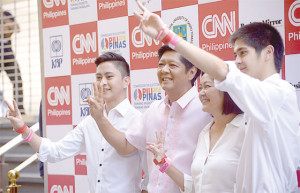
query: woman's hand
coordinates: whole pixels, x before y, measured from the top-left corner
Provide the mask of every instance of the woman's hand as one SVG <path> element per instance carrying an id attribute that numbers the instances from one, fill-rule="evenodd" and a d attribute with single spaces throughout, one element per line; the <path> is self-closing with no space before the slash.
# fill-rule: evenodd
<path id="1" fill-rule="evenodd" d="M 17 130 L 21 128 L 24 124 L 24 122 L 22 118 L 21 114 L 18 108 L 18 106 L 15 100 L 13 100 L 13 106 L 12 106 L 5 100 L 6 106 L 7 104 L 9 111 L 8 109 L 6 116 L 4 117 L 11 121 L 11 123 L 14 129 Z"/>
<path id="2" fill-rule="evenodd" d="M 164 135 L 163 131 L 156 131 L 156 143 L 151 142 L 147 142 L 147 146 L 146 149 L 151 152 L 152 152 L 155 158 L 159 158 L 161 159 L 165 156 L 164 143 L 165 138 Z"/>

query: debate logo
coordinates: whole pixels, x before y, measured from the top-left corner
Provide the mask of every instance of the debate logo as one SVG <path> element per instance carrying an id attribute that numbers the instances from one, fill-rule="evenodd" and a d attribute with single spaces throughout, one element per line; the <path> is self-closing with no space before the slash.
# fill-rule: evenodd
<path id="1" fill-rule="evenodd" d="M 299 10 L 300 6 L 300 0 L 296 0 L 290 7 L 288 13 L 289 20 L 291 24 L 297 27 L 300 26 L 300 18 L 297 18 L 295 13 L 298 8 Z M 298 15 L 299 17 L 299 14 Z"/>
<path id="2" fill-rule="evenodd" d="M 46 8 L 52 8 L 55 4 L 57 6 L 64 5 L 66 4 L 66 0 L 43 0 L 43 3 Z"/>
<path id="3" fill-rule="evenodd" d="M 161 92 L 161 87 L 146 87 L 142 88 L 138 88 L 134 90 L 134 97 L 135 101 L 139 102 L 142 101 L 147 101 L 160 100 L 162 99 Z"/>
<path id="4" fill-rule="evenodd" d="M 169 30 L 170 29 L 175 33 L 185 40 L 191 43 L 193 43 L 194 39 L 193 28 L 190 22 L 187 17 L 182 16 L 178 16 L 173 20 L 169 26 Z"/>
<path id="5" fill-rule="evenodd" d="M 127 44 L 126 39 L 126 35 L 122 35 L 126 33 L 124 32 L 118 32 L 118 33 L 106 35 L 104 35 L 101 41 L 101 46 L 102 50 L 106 51 L 113 50 L 119 50 L 123 48 L 126 48 Z"/>
<path id="6" fill-rule="evenodd" d="M 205 37 L 209 39 L 216 38 L 219 32 L 221 36 L 225 37 L 227 33 L 227 29 L 230 34 L 232 34 L 235 30 L 235 22 L 236 24 L 235 17 L 235 11 L 231 11 L 230 14 L 230 19 L 226 13 L 223 13 L 221 16 L 221 21 L 217 14 L 209 15 L 207 15 L 204 19 L 202 23 L 202 32 Z"/>

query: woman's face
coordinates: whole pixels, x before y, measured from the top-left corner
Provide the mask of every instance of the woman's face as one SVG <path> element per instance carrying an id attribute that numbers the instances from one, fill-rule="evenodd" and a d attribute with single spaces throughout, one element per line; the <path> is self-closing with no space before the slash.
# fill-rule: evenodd
<path id="1" fill-rule="evenodd" d="M 199 87 L 200 92 L 199 93 L 199 98 L 201 102 L 203 105 L 203 111 L 207 112 L 215 116 L 219 114 L 222 114 L 223 110 L 223 105 L 224 93 L 221 91 L 215 88 L 214 84 L 214 80 L 207 74 L 205 74 L 201 77 Z"/>

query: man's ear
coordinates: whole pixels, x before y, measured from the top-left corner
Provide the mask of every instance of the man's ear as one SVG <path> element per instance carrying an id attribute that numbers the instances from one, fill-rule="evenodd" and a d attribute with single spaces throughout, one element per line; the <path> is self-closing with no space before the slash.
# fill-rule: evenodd
<path id="1" fill-rule="evenodd" d="M 123 88 L 127 88 L 129 86 L 130 82 L 130 77 L 129 76 L 125 76 L 123 79 Z"/>
<path id="2" fill-rule="evenodd" d="M 194 66 L 190 68 L 188 72 L 188 76 L 189 80 L 192 80 L 195 76 L 197 72 L 197 68 Z"/>
<path id="3" fill-rule="evenodd" d="M 268 46 L 264 48 L 265 55 L 265 59 L 268 60 L 273 59 L 276 60 L 272 57 L 274 57 L 274 47 L 272 45 L 268 45 Z"/>

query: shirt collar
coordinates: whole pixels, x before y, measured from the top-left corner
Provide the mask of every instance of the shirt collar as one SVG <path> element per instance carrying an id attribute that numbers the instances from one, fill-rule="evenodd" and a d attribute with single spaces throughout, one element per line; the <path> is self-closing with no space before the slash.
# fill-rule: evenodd
<path id="1" fill-rule="evenodd" d="M 131 104 L 130 103 L 127 97 L 126 99 L 125 99 L 115 107 L 112 109 L 111 110 L 111 111 L 115 111 L 117 112 L 124 117 L 128 110 Z M 105 114 L 107 114 L 105 109 L 104 108 Z"/>
<path id="2" fill-rule="evenodd" d="M 281 79 L 279 74 L 277 73 L 274 74 L 266 78 L 264 81 L 271 81 L 275 79 Z"/>
<path id="3" fill-rule="evenodd" d="M 176 101 L 181 108 L 184 109 L 189 102 L 197 95 L 198 95 L 198 92 L 196 87 L 194 86 L 189 90 L 180 98 Z M 164 103 L 169 106 L 170 106 L 169 99 L 169 98 L 167 95 L 164 100 Z"/>
<path id="4" fill-rule="evenodd" d="M 241 124 L 246 124 L 242 121 L 244 120 L 243 117 L 244 119 L 244 114 L 239 114 L 229 123 L 232 125 L 236 127 L 240 127 Z"/>

